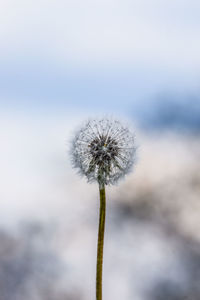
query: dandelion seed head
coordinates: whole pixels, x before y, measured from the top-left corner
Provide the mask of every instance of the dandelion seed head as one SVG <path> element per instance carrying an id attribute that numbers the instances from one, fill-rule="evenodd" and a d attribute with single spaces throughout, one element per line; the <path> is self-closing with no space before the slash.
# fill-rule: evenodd
<path id="1" fill-rule="evenodd" d="M 98 120 L 89 120 L 84 125 L 76 134 L 72 142 L 71 153 L 73 167 L 78 169 L 80 174 L 86 176 L 89 182 L 97 181 L 101 185 L 115 184 L 119 179 L 124 177 L 133 167 L 135 155 L 135 142 L 133 133 L 119 121 L 106 118 Z"/>

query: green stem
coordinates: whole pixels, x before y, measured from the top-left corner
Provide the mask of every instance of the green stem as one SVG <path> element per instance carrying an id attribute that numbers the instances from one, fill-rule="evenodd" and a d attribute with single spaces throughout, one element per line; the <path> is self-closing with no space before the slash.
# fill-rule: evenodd
<path id="1" fill-rule="evenodd" d="M 105 223 L 106 207 L 106 203 L 105 186 L 101 186 L 99 187 L 100 197 L 100 201 L 99 220 L 98 241 L 97 252 L 97 256 L 96 275 L 96 300 L 102 300 L 102 279 L 103 259 L 103 251 L 104 239 Z"/>

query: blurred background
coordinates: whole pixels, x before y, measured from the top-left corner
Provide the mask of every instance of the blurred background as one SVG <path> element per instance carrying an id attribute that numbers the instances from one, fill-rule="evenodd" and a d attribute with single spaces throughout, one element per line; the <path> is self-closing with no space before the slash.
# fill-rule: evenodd
<path id="1" fill-rule="evenodd" d="M 134 172 L 118 185 L 107 189 L 107 212 L 105 241 L 103 289 L 104 299 L 127 300 L 198 300 L 200 293 L 200 99 L 200 2 L 196 0 L 94 0 L 39 0 L 0 0 L 0 7 L 0 180 L 0 300 L 86 300 L 95 298 L 95 284 L 96 250 L 99 202 L 97 185 L 88 183 L 71 168 L 68 150 L 74 131 L 85 118 L 106 115 L 128 121 L 135 130 L 138 150 Z"/>

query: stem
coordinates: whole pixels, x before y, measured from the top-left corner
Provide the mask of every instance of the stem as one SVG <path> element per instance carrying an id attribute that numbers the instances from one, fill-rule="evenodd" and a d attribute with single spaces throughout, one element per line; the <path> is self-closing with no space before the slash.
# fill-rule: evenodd
<path id="1" fill-rule="evenodd" d="M 105 223 L 106 207 L 106 203 L 105 186 L 103 185 L 104 186 L 99 186 L 100 197 L 100 201 L 99 220 L 98 241 L 97 252 L 97 256 L 96 275 L 96 300 L 102 300 L 102 279 L 103 259 L 103 251 L 104 239 Z"/>

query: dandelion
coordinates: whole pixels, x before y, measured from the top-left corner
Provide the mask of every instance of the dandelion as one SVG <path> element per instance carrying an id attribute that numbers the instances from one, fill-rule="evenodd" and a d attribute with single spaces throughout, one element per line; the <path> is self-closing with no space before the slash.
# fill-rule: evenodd
<path id="1" fill-rule="evenodd" d="M 105 188 L 106 185 L 115 184 L 128 173 L 130 172 L 134 163 L 135 151 L 135 143 L 134 136 L 127 126 L 122 125 L 119 121 L 106 118 L 98 120 L 88 120 L 85 124 L 76 134 L 72 144 L 71 153 L 73 166 L 78 169 L 80 174 L 86 176 L 89 182 L 97 182 L 99 185 L 100 201 L 99 224 L 97 252 L 96 281 L 96 300 L 102 300 L 102 277 L 103 255 L 104 234 L 105 226 L 106 201 Z"/>

